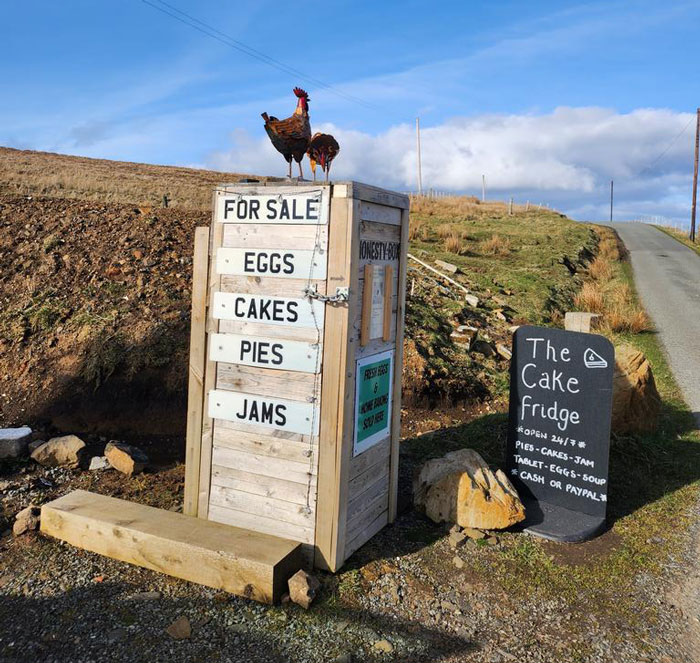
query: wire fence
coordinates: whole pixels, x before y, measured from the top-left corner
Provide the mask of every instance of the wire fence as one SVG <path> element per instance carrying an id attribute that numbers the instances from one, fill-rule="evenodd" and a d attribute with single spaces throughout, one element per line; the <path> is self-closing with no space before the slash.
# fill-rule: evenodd
<path id="1" fill-rule="evenodd" d="M 674 219 L 660 215 L 641 215 L 631 220 L 631 222 L 648 224 L 661 226 L 674 229 L 678 231 L 689 232 L 690 228 L 690 221 L 684 220 Z"/>

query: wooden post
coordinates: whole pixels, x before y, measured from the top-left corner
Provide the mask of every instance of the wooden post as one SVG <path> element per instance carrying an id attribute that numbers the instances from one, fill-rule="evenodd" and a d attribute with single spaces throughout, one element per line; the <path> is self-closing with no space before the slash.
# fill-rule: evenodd
<path id="1" fill-rule="evenodd" d="M 509 215 L 513 215 L 513 197 L 511 197 L 509 201 L 509 209 L 508 213 Z"/>
<path id="2" fill-rule="evenodd" d="M 198 511 L 199 482 L 204 391 L 204 380 L 206 360 L 206 338 L 205 334 L 208 275 L 208 259 L 209 227 L 197 227 L 195 230 L 192 287 L 191 324 L 188 397 L 188 413 L 186 437 L 186 451 L 185 484 L 183 511 L 185 515 L 196 516 Z"/>
<path id="3" fill-rule="evenodd" d="M 614 183 L 612 179 L 610 182 L 610 223 L 614 222 L 613 221 L 613 197 Z"/>
<path id="4" fill-rule="evenodd" d="M 418 117 L 416 119 L 416 130 L 417 152 L 417 171 L 418 191 L 418 195 L 421 196 L 423 192 L 422 187 L 422 176 L 421 153 L 420 128 L 420 121 Z"/>
<path id="5" fill-rule="evenodd" d="M 696 213 L 697 191 L 698 169 L 698 162 L 700 146 L 700 107 L 697 111 L 696 127 L 695 144 L 694 163 L 693 188 L 692 197 L 691 221 L 690 234 L 689 236 L 691 241 L 695 242 L 696 238 Z"/>

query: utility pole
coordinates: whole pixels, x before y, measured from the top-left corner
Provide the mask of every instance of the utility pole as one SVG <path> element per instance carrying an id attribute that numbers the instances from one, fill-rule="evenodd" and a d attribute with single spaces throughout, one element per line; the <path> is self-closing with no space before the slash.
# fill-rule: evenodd
<path id="1" fill-rule="evenodd" d="M 613 221 L 613 200 L 614 186 L 614 182 L 615 181 L 611 180 L 610 185 L 610 223 L 614 222 Z"/>
<path id="2" fill-rule="evenodd" d="M 698 169 L 698 161 L 700 142 L 700 107 L 697 111 L 695 143 L 694 170 L 691 215 L 690 240 L 695 242 L 696 236 L 696 213 L 697 191 Z"/>
<path id="3" fill-rule="evenodd" d="M 418 116 L 416 119 L 416 129 L 417 151 L 417 168 L 418 190 L 418 194 L 422 196 L 422 181 L 421 158 L 421 153 L 420 130 L 420 122 Z"/>
<path id="4" fill-rule="evenodd" d="M 485 202 L 486 192 L 486 183 L 485 176 L 486 175 L 482 174 L 482 202 Z"/>

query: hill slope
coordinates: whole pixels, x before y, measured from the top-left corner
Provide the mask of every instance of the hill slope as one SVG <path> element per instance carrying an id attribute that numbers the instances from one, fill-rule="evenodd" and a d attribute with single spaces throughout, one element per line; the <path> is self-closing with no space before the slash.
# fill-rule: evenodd
<path id="1" fill-rule="evenodd" d="M 62 430 L 183 434 L 184 428 L 193 229 L 208 224 L 211 189 L 219 181 L 235 181 L 239 175 L 96 160 L 2 149 L 0 187 L 0 372 L 4 377 L 0 424 L 51 424 Z M 458 289 L 446 290 L 416 263 L 411 262 L 406 381 L 408 401 L 418 405 L 428 393 L 433 401 L 454 402 L 467 397 L 485 400 L 504 393 L 506 360 L 469 351 L 454 342 L 453 329 L 462 323 L 474 327 L 483 341 L 508 343 L 508 327 L 514 323 L 547 321 L 559 315 L 581 283 L 561 261 L 564 254 L 572 266 L 593 242 L 589 229 L 549 210 L 518 210 L 510 217 L 504 205 L 456 198 L 413 201 L 411 252 L 431 265 L 437 257 L 461 267 L 455 276 L 482 300 L 478 308 L 467 305 Z M 154 206 L 166 190 L 174 203 L 168 210 Z"/>

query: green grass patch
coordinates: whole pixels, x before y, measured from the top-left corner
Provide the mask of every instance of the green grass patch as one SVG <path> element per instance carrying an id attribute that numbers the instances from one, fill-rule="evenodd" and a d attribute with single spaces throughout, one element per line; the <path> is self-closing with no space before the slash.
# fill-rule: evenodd
<path id="1" fill-rule="evenodd" d="M 654 227 L 675 239 L 700 255 L 700 246 L 695 242 L 691 241 L 687 235 L 675 229 L 656 225 Z"/>

